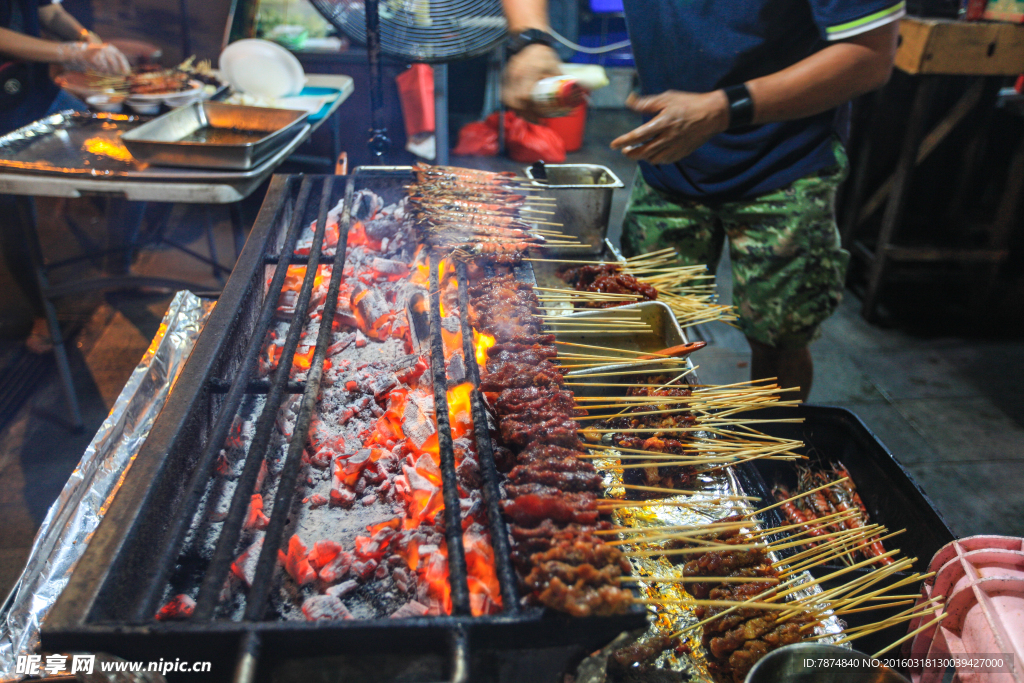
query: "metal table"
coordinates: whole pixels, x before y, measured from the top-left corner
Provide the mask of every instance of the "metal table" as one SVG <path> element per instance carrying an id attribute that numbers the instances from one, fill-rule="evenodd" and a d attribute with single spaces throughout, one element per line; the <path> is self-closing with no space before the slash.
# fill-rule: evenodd
<path id="1" fill-rule="evenodd" d="M 24 219 L 25 239 L 40 292 L 57 362 L 58 370 L 75 430 L 83 426 L 66 351 L 53 300 L 73 293 L 144 286 L 180 289 L 195 286 L 172 278 L 141 277 L 129 274 L 107 275 L 51 286 L 47 274 L 49 270 L 69 263 L 45 264 L 37 230 L 33 197 L 40 196 L 77 198 L 86 195 L 104 195 L 127 200 L 125 214 L 109 223 L 123 234 L 115 236 L 129 243 L 126 226 L 141 219 L 144 202 L 154 202 L 228 205 L 235 237 L 236 258 L 244 241 L 238 202 L 250 195 L 284 161 L 324 123 L 331 122 L 335 149 L 338 141 L 338 122 L 333 120 L 339 107 L 353 93 L 353 78 L 343 75 L 314 75 L 307 75 L 307 84 L 311 86 L 337 88 L 341 94 L 330 106 L 326 114 L 252 171 L 248 172 L 189 171 L 182 169 L 152 169 L 153 179 L 145 178 L 147 169 L 132 178 L 76 176 L 72 174 L 54 175 L 8 171 L 0 167 L 0 194 L 16 195 Z M 214 261 L 186 249 L 186 253 L 210 263 L 218 274 L 219 270 L 227 270 Z"/>

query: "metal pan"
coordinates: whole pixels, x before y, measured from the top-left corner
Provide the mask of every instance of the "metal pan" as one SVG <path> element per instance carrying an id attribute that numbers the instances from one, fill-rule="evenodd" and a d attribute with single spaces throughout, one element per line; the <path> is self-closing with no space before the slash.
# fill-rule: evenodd
<path id="1" fill-rule="evenodd" d="M 566 320 L 614 318 L 623 310 L 640 310 L 639 319 L 650 327 L 650 331 L 631 333 L 610 333 L 606 339 L 592 334 L 575 334 L 559 329 L 556 334 L 559 341 L 648 353 L 659 352 L 663 349 L 688 343 L 688 339 L 668 305 L 659 301 L 648 301 L 611 308 L 586 310 L 559 317 L 558 320 Z M 574 370 L 566 374 L 566 378 L 581 377 L 601 373 L 608 373 L 630 368 L 628 364 L 616 364 L 599 368 Z M 573 386 L 573 392 L 579 395 L 610 395 L 625 394 L 625 388 L 614 388 Z M 593 355 L 613 355 L 607 352 L 596 349 L 579 349 Z M 607 377 L 607 382 L 618 383 L 626 381 L 622 376 Z M 696 382 L 693 371 L 686 378 L 691 384 Z M 690 359 L 686 357 L 685 364 L 691 367 Z"/>
<path id="2" fill-rule="evenodd" d="M 263 159 L 291 139 L 290 133 L 295 131 L 308 116 L 309 112 L 234 105 L 205 101 L 179 108 L 123 134 L 121 138 L 135 159 L 154 165 L 246 170 L 258 165 Z"/>

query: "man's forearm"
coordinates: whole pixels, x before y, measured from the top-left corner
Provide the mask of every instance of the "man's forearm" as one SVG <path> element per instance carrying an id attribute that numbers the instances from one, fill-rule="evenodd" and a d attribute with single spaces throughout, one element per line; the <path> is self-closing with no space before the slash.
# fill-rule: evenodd
<path id="1" fill-rule="evenodd" d="M 510 33 L 518 33 L 530 28 L 548 30 L 549 24 L 547 0 L 502 0 L 505 13 L 508 21 Z"/>
<path id="2" fill-rule="evenodd" d="M 754 104 L 754 124 L 803 118 L 831 109 L 853 98 L 881 87 L 888 79 L 895 53 L 899 22 L 893 22 L 846 41 L 834 43 L 786 69 L 751 81 L 747 82 Z"/>
<path id="3" fill-rule="evenodd" d="M 55 42 L 36 38 L 0 27 L 0 54 L 10 58 L 38 62 L 61 62 L 59 51 L 60 44 Z"/>
<path id="4" fill-rule="evenodd" d="M 89 41 L 89 33 L 78 21 L 59 4 L 53 4 L 41 6 L 38 11 L 41 25 L 52 33 L 64 40 L 72 40 Z"/>

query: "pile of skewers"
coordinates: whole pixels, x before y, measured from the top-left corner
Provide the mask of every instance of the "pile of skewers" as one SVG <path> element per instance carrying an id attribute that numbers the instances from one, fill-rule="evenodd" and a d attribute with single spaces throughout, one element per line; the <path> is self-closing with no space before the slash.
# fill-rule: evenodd
<path id="1" fill-rule="evenodd" d="M 88 84 L 90 88 L 107 93 L 122 95 L 170 94 L 190 89 L 191 81 L 198 81 L 208 84 L 219 84 L 213 72 L 210 60 L 203 60 L 197 63 L 193 56 L 173 68 L 165 69 L 157 67 L 139 67 L 126 75 L 115 75 L 90 72 L 88 76 Z"/>
<path id="2" fill-rule="evenodd" d="M 817 538 L 825 536 L 829 531 L 837 531 L 844 527 L 850 529 L 867 527 L 870 523 L 868 512 L 844 466 L 838 461 L 828 468 L 820 467 L 813 469 L 807 466 L 797 466 L 797 492 L 804 495 L 795 501 L 779 506 L 789 522 L 803 525 L 807 530 L 807 548 L 814 547 Z M 860 550 L 840 557 L 845 564 L 852 564 L 859 559 L 884 556 L 885 550 L 881 543 L 877 541 Z M 792 498 L 790 491 L 785 485 L 776 482 L 771 491 L 779 501 Z M 834 519 L 839 512 L 853 512 L 842 522 L 821 523 L 820 519 Z M 832 482 L 842 482 L 832 487 Z M 892 561 L 883 559 L 884 564 Z M 813 489 L 814 494 L 806 494 Z"/>
<path id="3" fill-rule="evenodd" d="M 692 266 L 679 265 L 676 250 L 670 247 L 621 261 L 604 262 L 560 261 L 566 266 L 561 269 L 560 276 L 578 291 L 606 294 L 617 294 L 621 300 L 599 299 L 578 304 L 583 308 L 605 308 L 647 300 L 661 300 L 671 308 L 681 326 L 686 327 L 714 320 L 731 321 L 737 319 L 733 307 L 716 303 L 714 277 L 704 265 Z"/>
<path id="4" fill-rule="evenodd" d="M 410 204 L 415 212 L 422 241 L 431 246 L 450 251 L 458 249 L 466 255 L 487 257 L 500 263 L 517 263 L 527 249 L 562 248 L 584 245 L 560 232 L 539 226 L 561 227 L 546 219 L 555 212 L 550 210 L 555 200 L 535 195 L 538 190 L 510 173 L 496 173 L 459 168 L 416 164 L 416 183 L 407 188 Z"/>

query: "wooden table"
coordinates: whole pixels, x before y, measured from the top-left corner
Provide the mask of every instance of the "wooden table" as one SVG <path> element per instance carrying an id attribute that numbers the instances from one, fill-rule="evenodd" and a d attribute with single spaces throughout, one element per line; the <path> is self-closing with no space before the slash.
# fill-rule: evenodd
<path id="1" fill-rule="evenodd" d="M 896 67 L 915 77 L 913 103 L 894 172 L 867 197 L 866 176 L 872 146 L 871 131 L 882 125 L 877 98 L 873 119 L 863 144 L 852 181 L 851 195 L 842 222 L 843 243 L 869 264 L 868 284 L 861 314 L 870 321 L 876 318 L 880 291 L 893 262 L 940 263 L 972 263 L 984 266 L 987 274 L 979 292 L 990 293 L 1001 265 L 1009 255 L 1009 244 L 1024 185 L 1024 140 L 1013 152 L 1006 181 L 994 221 L 986 227 L 988 242 L 984 247 L 904 246 L 897 244 L 897 233 L 904 217 L 907 195 L 914 171 L 969 114 L 980 107 L 993 108 L 999 87 L 1005 77 L 1024 73 L 1024 25 L 981 23 L 907 17 L 900 24 L 900 42 L 895 61 Z M 947 76 L 973 76 L 977 78 L 932 130 L 925 131 L 925 121 L 932 110 L 940 79 Z M 980 162 L 988 134 L 983 125 L 965 150 L 962 177 L 969 179 Z M 884 206 L 882 223 L 874 250 L 857 239 L 857 229 Z M 875 97 L 884 97 L 881 90 Z"/>

